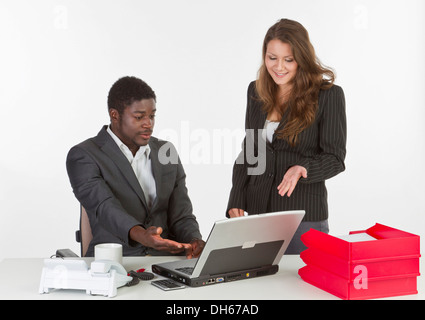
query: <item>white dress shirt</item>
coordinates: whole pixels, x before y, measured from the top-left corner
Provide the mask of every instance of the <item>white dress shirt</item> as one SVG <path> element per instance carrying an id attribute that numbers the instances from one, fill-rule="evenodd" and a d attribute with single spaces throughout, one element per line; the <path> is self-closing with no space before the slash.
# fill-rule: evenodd
<path id="1" fill-rule="evenodd" d="M 150 149 L 149 145 L 144 146 L 140 146 L 138 151 L 134 156 L 130 150 L 112 131 L 108 125 L 107 131 L 111 136 L 130 163 L 137 178 L 143 190 L 149 209 L 151 208 L 153 203 L 156 198 L 156 185 L 155 180 L 153 176 L 151 164 L 150 153 L 151 149 Z"/>

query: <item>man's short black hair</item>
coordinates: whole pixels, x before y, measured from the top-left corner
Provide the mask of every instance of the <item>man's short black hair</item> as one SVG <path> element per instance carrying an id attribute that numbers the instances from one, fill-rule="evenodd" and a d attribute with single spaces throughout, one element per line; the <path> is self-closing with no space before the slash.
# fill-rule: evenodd
<path id="1" fill-rule="evenodd" d="M 154 99 L 156 103 L 156 96 L 154 92 L 150 86 L 142 80 L 132 76 L 127 76 L 121 78 L 114 83 L 109 92 L 108 99 L 108 110 L 112 108 L 117 110 L 119 114 L 123 114 L 125 108 L 130 105 L 135 101 L 139 101 L 145 99 Z"/>

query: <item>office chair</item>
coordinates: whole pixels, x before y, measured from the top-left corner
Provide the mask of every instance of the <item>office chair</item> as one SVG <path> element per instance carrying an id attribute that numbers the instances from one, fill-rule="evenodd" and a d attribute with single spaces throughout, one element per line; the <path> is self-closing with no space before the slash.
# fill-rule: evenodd
<path id="1" fill-rule="evenodd" d="M 90 243 L 93 237 L 91 228 L 87 213 L 84 207 L 80 205 L 80 229 L 76 231 L 76 241 L 80 243 L 81 245 L 81 257 L 84 257 L 86 254 Z"/>

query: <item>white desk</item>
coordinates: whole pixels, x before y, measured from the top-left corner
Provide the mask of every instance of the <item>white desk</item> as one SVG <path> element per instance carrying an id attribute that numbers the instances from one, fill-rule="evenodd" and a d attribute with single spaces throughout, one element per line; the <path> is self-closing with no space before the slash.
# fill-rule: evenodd
<path id="1" fill-rule="evenodd" d="M 192 288 L 167 292 L 154 287 L 147 281 L 142 281 L 136 286 L 119 288 L 117 296 L 113 298 L 87 295 L 85 291 L 73 290 L 55 290 L 48 294 L 39 294 L 38 292 L 43 264 L 43 259 L 5 259 L 0 262 L 0 299 L 61 300 L 84 299 L 95 300 L 121 299 L 158 300 L 289 300 L 293 299 L 302 300 L 329 299 L 338 300 L 338 298 L 303 281 L 299 276 L 297 272 L 304 264 L 298 255 L 291 255 L 282 257 L 278 274 L 226 283 L 216 284 L 204 287 Z M 125 257 L 122 262 L 126 270 L 145 268 L 150 272 L 152 264 L 176 259 L 172 257 Z M 417 278 L 419 294 L 395 297 L 392 299 L 425 299 L 425 279 L 423 275 Z"/>

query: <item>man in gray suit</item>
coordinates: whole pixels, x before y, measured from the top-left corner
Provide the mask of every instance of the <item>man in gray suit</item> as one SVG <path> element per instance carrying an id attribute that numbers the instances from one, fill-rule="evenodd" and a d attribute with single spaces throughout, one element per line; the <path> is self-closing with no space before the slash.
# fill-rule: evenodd
<path id="1" fill-rule="evenodd" d="M 123 255 L 157 255 L 185 253 L 188 258 L 199 256 L 204 246 L 196 219 L 192 212 L 192 207 L 185 183 L 185 173 L 176 151 L 170 142 L 160 140 L 152 136 L 155 121 L 156 99 L 154 91 L 143 81 L 134 77 L 125 77 L 118 80 L 111 88 L 108 97 L 108 107 L 111 124 L 102 128 L 96 137 L 91 138 L 73 147 L 69 152 L 66 163 L 68 174 L 74 194 L 82 206 L 86 209 L 94 237 L 89 246 L 86 256 L 93 256 L 95 244 L 112 242 L 123 244 Z"/>

